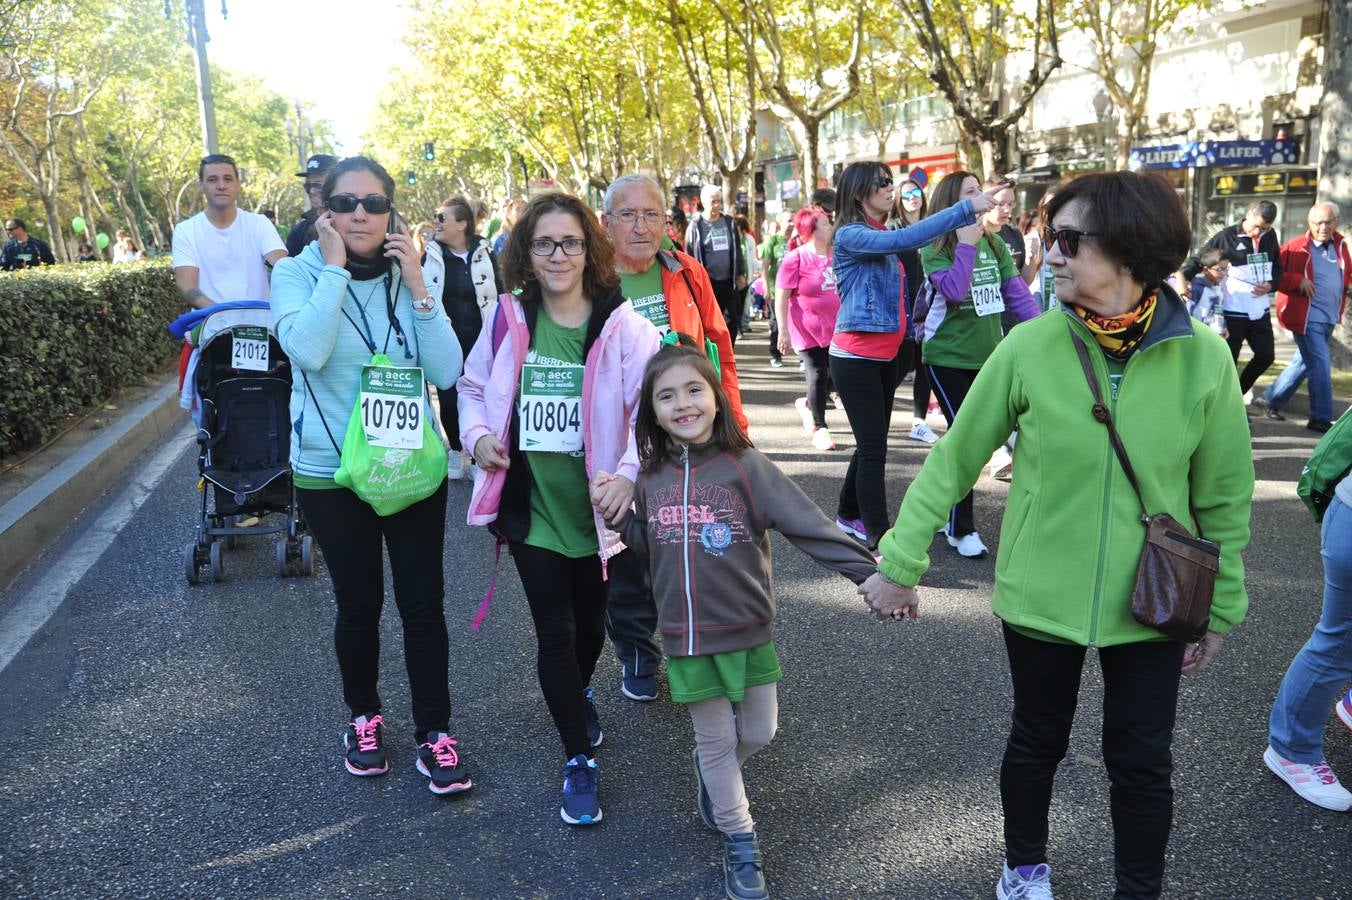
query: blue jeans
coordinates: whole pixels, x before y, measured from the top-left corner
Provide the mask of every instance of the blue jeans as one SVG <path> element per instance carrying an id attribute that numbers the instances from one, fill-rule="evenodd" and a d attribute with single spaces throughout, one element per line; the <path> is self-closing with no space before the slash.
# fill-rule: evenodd
<path id="1" fill-rule="evenodd" d="M 1265 395 L 1267 406 L 1279 410 L 1285 407 L 1307 376 L 1309 381 L 1310 419 L 1328 422 L 1333 420 L 1333 408 L 1329 343 L 1334 325 L 1330 323 L 1307 323 L 1305 334 L 1293 335 L 1298 351 L 1290 365 L 1281 373 Z"/>
<path id="2" fill-rule="evenodd" d="M 1335 498 L 1325 514 L 1322 526 L 1322 552 L 1325 574 L 1325 587 L 1321 617 L 1314 631 L 1293 660 L 1283 680 L 1270 716 L 1269 740 L 1273 749 L 1285 759 L 1305 764 L 1317 764 L 1323 757 L 1323 732 L 1336 698 L 1352 676 L 1352 509 Z"/>

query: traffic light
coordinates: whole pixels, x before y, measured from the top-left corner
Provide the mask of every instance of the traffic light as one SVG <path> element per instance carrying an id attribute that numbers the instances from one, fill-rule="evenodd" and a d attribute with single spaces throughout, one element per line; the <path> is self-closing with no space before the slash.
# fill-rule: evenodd
<path id="1" fill-rule="evenodd" d="M 416 184 L 417 180 L 417 176 L 415 172 L 411 170 L 408 170 L 405 175 L 406 183 L 411 186 Z"/>
<path id="2" fill-rule="evenodd" d="M 427 161 L 434 161 L 436 156 L 435 151 L 435 147 L 433 142 L 425 142 L 423 145 L 423 158 Z"/>

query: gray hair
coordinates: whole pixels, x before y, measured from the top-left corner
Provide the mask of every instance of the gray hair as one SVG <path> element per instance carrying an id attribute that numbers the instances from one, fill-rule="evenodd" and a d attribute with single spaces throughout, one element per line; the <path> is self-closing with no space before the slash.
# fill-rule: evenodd
<path id="1" fill-rule="evenodd" d="M 659 197 L 659 206 L 663 200 L 663 190 L 656 180 L 649 176 L 641 174 L 625 174 L 612 181 L 605 191 L 603 202 L 603 211 L 607 214 L 611 214 L 614 197 L 619 193 L 631 186 L 640 184 L 649 188 Z"/>
<path id="2" fill-rule="evenodd" d="M 701 202 L 706 203 L 715 195 L 722 196 L 722 186 L 710 183 L 702 186 L 700 192 Z"/>
<path id="3" fill-rule="evenodd" d="M 1313 216 L 1317 210 L 1326 210 L 1331 213 L 1335 223 L 1341 221 L 1340 212 L 1336 204 L 1330 201 L 1320 201 L 1313 204 L 1307 217 Z"/>

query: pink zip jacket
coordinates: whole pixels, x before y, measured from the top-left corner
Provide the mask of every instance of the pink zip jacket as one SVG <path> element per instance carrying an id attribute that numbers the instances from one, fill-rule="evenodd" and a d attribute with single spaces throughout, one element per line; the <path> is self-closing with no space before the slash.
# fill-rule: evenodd
<path id="1" fill-rule="evenodd" d="M 613 307 L 585 359 L 583 379 L 582 424 L 585 469 L 589 481 L 599 469 L 637 481 L 638 457 L 633 431 L 645 367 L 659 347 L 659 336 L 655 327 L 625 301 Z M 464 373 L 457 384 L 462 446 L 472 451 L 479 439 L 490 433 L 507 446 L 522 368 L 529 348 L 530 334 L 522 304 L 510 294 L 501 295 L 499 306 L 506 320 L 506 331 L 495 353 L 492 322 L 487 320 L 465 363 Z M 476 467 L 474 486 L 467 513 L 467 524 L 486 526 L 496 521 L 508 470 L 488 472 Z M 598 512 L 591 509 L 603 562 L 624 548 L 619 535 L 606 527 Z M 609 296 L 594 300 L 593 314 L 604 314 Z"/>

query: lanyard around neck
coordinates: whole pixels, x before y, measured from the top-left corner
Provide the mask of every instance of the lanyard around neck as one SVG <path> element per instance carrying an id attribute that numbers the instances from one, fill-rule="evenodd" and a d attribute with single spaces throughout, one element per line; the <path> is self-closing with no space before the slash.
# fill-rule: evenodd
<path id="1" fill-rule="evenodd" d="M 372 328 L 366 313 L 366 306 L 378 291 L 382 291 L 385 295 L 389 323 L 381 352 L 387 354 L 390 337 L 392 333 L 396 336 L 396 341 L 404 350 L 405 359 L 414 358 L 397 317 L 393 299 L 389 296 L 390 278 L 388 274 L 382 279 L 381 284 L 371 290 L 364 303 L 358 299 L 350 284 L 347 285 L 347 291 L 358 311 L 363 325 L 359 326 L 344 309 L 344 315 L 357 331 L 372 354 L 377 352 Z"/>

